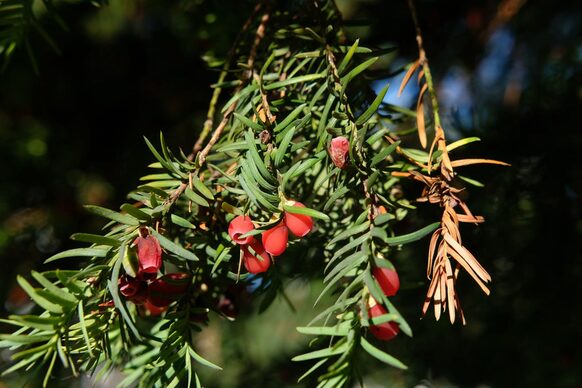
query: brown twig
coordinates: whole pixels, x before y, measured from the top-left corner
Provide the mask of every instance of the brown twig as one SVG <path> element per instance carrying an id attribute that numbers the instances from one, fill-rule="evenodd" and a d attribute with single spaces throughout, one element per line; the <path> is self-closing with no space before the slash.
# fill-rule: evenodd
<path id="1" fill-rule="evenodd" d="M 415 28 L 416 32 L 416 38 L 419 54 L 418 62 L 422 69 L 422 76 L 424 79 L 431 99 L 433 118 L 435 130 L 435 137 L 431 146 L 429 154 L 429 173 L 431 170 L 431 158 L 435 147 L 442 152 L 441 169 L 441 174 L 449 181 L 453 179 L 454 174 L 446 146 L 446 139 L 444 131 L 442 127 L 439 112 L 438 98 L 435 89 L 431 71 L 425 49 L 424 49 L 422 33 L 413 0 L 407 0 Z M 426 134 L 422 134 L 419 127 L 419 136 L 421 136 L 421 142 L 425 141 Z M 418 107 L 422 106 L 422 95 L 419 99 Z M 424 114 L 423 110 L 417 108 L 417 114 Z"/>
<path id="2" fill-rule="evenodd" d="M 261 19 L 260 23 L 256 31 L 255 36 L 251 50 L 249 54 L 249 58 L 247 64 L 250 71 L 249 78 L 252 78 L 254 71 L 254 63 L 256 59 L 257 51 L 260 43 L 264 36 L 265 31 L 267 22 L 269 21 L 270 15 L 268 9 L 263 15 Z"/>
<path id="3" fill-rule="evenodd" d="M 258 119 L 265 123 L 268 130 L 263 132 L 267 135 L 263 137 L 260 140 L 264 143 L 269 142 L 271 135 L 270 131 L 276 117 L 272 113 L 269 105 L 268 96 L 263 86 L 262 75 L 257 74 L 254 68 L 254 63 L 256 55 L 256 51 L 260 42 L 264 36 L 265 29 L 270 17 L 269 8 L 267 4 L 267 10 L 261 19 L 261 22 L 256 33 L 252 51 L 247 64 L 252 78 L 256 81 L 259 86 L 259 91 L 261 98 L 261 104 L 262 110 L 259 110 Z M 259 114 L 262 112 L 264 117 Z"/>
<path id="4" fill-rule="evenodd" d="M 217 102 L 222 90 L 219 86 L 214 91 L 211 99 L 207 113 L 207 117 L 204 123 L 203 129 L 194 146 L 192 152 L 188 157 L 191 162 L 194 158 L 194 157 L 202 148 L 205 140 L 212 128 L 214 123 L 214 118 Z M 225 64 L 217 83 L 223 82 L 228 72 L 229 65 Z"/>
<path id="5" fill-rule="evenodd" d="M 365 201 L 369 201 L 368 208 L 368 218 L 370 222 L 370 226 L 372 226 L 375 218 L 376 214 L 375 202 L 373 194 L 370 191 L 368 180 L 367 176 L 362 182 L 365 197 Z"/>
<path id="6" fill-rule="evenodd" d="M 206 158 L 210 152 L 215 143 L 218 141 L 238 103 L 236 99 L 228 108 L 224 113 L 222 121 L 215 130 L 212 136 L 205 147 L 198 155 L 198 165 L 201 166 L 205 163 Z M 259 44 L 264 36 L 264 32 L 266 28 L 266 25 L 269 19 L 269 13 L 267 12 L 262 16 L 261 21 L 256 31 L 254 41 L 249 56 L 247 64 L 250 70 L 249 79 L 252 79 L 254 73 L 253 68 L 256 57 Z M 237 91 L 242 87 L 242 84 Z"/>
<path id="7" fill-rule="evenodd" d="M 435 318 L 439 319 L 442 313 L 448 311 L 449 319 L 453 324 L 459 312 L 462 323 L 466 322 L 455 286 L 461 266 L 488 296 L 489 290 L 486 284 L 491 281 L 491 277 L 467 248 L 462 244 L 459 222 L 479 223 L 484 221 L 483 217 L 473 215 L 467 206 L 458 195 L 463 190 L 450 186 L 455 175 L 453 167 L 460 167 L 465 165 L 486 163 L 503 165 L 505 163 L 483 159 L 469 159 L 452 162 L 448 153 L 445 134 L 441 124 L 439 113 L 438 99 L 423 43 L 422 34 L 413 0 L 407 0 L 415 28 L 419 55 L 418 60 L 409 70 L 404 79 L 407 83 L 416 67 L 422 67 L 418 78 L 419 82 L 424 79 L 424 84 L 417 103 L 418 129 L 421 145 L 426 146 L 426 135 L 424 125 L 424 110 L 422 106 L 423 91 L 428 90 L 431 99 L 435 136 L 430 148 L 427 166 L 423 166 L 427 171 L 428 176 L 416 171 L 409 171 L 408 176 L 425 184 L 422 196 L 418 201 L 438 204 L 443 211 L 439 228 L 433 233 L 429 247 L 427 270 L 427 277 L 431 280 L 421 314 L 425 315 L 429 306 L 433 302 Z M 435 177 L 430 176 L 432 169 L 432 159 L 435 149 L 441 151 L 440 174 Z M 459 214 L 454 210 L 459 205 L 465 214 Z M 457 263 L 454 272 L 451 261 Z M 402 177 L 408 173 L 400 173 Z M 401 90 L 406 85 L 404 81 Z"/>
<path id="8" fill-rule="evenodd" d="M 214 123 L 214 118 L 217 102 L 222 90 L 220 87 L 216 87 L 214 91 L 210 102 L 206 120 L 205 120 L 202 132 L 196 141 L 192 153 L 188 156 L 188 160 L 192 161 L 197 153 L 203 148 L 204 142 L 210 133 Z M 227 75 L 237 48 L 243 35 L 251 25 L 253 20 L 264 4 L 260 1 L 255 7 L 245 22 L 228 52 L 227 57 L 228 59 L 224 65 L 217 83 L 223 82 Z"/>
<path id="9" fill-rule="evenodd" d="M 450 322 L 454 323 L 457 311 L 460 315 L 462 323 L 466 322 L 455 287 L 461 266 L 466 271 L 488 296 L 489 290 L 486 285 L 492 278 L 468 249 L 463 246 L 459 226 L 459 222 L 466 222 L 479 223 L 484 221 L 483 217 L 473 215 L 465 203 L 457 196 L 462 190 L 450 186 L 448 181 L 441 176 L 435 177 L 426 176 L 416 171 L 410 171 L 411 176 L 425 183 L 423 195 L 418 201 L 439 204 L 443 210 L 440 227 L 433 233 L 429 247 L 427 270 L 427 277 L 431 280 L 422 310 L 422 314 L 425 315 L 432 300 L 434 307 L 434 313 L 437 321 L 440 317 L 442 312 L 448 311 Z M 457 214 L 454 208 L 460 205 L 466 214 Z M 451 260 L 457 264 L 453 274 Z"/>

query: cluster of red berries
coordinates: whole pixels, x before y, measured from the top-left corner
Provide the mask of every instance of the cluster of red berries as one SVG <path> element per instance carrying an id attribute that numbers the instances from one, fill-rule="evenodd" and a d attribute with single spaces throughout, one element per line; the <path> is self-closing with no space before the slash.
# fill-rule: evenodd
<path id="1" fill-rule="evenodd" d="M 127 274 L 121 276 L 119 280 L 119 289 L 121 294 L 127 299 L 138 305 L 143 305 L 146 310 L 152 315 L 159 315 L 166 309 L 168 305 L 182 297 L 187 291 L 191 282 L 191 275 L 184 273 L 172 273 L 157 277 L 162 264 L 162 251 L 158 240 L 153 236 L 148 234 L 138 236 L 133 244 L 137 249 L 137 254 L 138 270 L 135 278 Z M 132 251 L 127 253 L 131 255 Z"/>
<path id="2" fill-rule="evenodd" d="M 372 272 L 374 277 L 380 286 L 383 292 L 387 297 L 391 297 L 395 295 L 399 289 L 400 283 L 397 272 L 391 269 L 380 267 L 375 267 Z M 370 326 L 370 332 L 378 339 L 387 341 L 393 339 L 400 331 L 398 324 L 395 322 L 386 322 L 384 323 Z M 368 316 L 371 318 L 375 318 L 387 314 L 387 310 L 379 303 L 374 298 L 370 296 L 368 303 Z"/>
<path id="3" fill-rule="evenodd" d="M 288 243 L 288 236 L 289 232 L 299 238 L 303 237 L 309 233 L 313 227 L 313 218 L 307 215 L 284 212 L 283 220 L 270 229 L 263 232 L 260 240 L 254 238 L 254 236 L 240 237 L 256 229 L 253 223 L 249 216 L 237 216 L 230 223 L 228 230 L 230 237 L 236 244 L 240 245 L 243 257 L 243 262 L 248 272 L 255 274 L 266 272 L 271 264 L 271 256 L 279 256 L 286 250 Z M 298 207 L 306 207 L 301 202 L 289 201 L 288 204 Z"/>

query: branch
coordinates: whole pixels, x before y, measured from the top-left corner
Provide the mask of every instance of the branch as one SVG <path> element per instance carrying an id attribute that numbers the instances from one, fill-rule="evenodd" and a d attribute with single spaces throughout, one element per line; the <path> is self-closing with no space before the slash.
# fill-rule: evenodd
<path id="1" fill-rule="evenodd" d="M 215 110 L 217 102 L 222 90 L 219 86 L 214 91 L 210 102 L 206 120 L 203 129 L 194 146 L 192 152 L 188 157 L 189 160 L 194 160 L 194 157 L 203 147 L 204 142 L 210 133 L 213 127 Z M 252 21 L 262 6 L 262 3 L 258 3 L 253 10 L 245 22 L 241 30 L 238 34 L 227 55 L 228 59 L 224 65 L 217 83 L 223 82 L 226 77 L 236 50 L 236 48 L 240 42 L 242 36 L 248 29 L 252 23 Z"/>
<path id="2" fill-rule="evenodd" d="M 189 156 L 188 159 L 192 161 L 194 157 L 202 148 L 204 142 L 206 138 L 210 133 L 212 129 L 214 121 L 214 116 L 217 102 L 222 90 L 219 86 L 214 91 L 208 108 L 206 121 L 204 123 L 203 129 L 194 146 L 192 152 Z M 228 71 L 230 60 L 224 67 L 217 82 L 218 83 L 222 83 L 226 77 Z"/>
<path id="3" fill-rule="evenodd" d="M 254 67 L 254 63 L 256 56 L 256 52 L 259 44 L 263 37 L 267 22 L 269 21 L 270 15 L 268 11 L 261 17 L 261 22 L 255 36 L 255 38 L 248 62 L 249 70 L 253 79 L 257 82 L 259 86 L 259 90 L 261 97 L 261 101 L 262 107 L 266 117 L 266 126 L 270 129 L 272 124 L 275 120 L 270 109 L 267 95 L 263 87 L 262 81 L 262 77 L 256 74 Z"/>
<path id="4" fill-rule="evenodd" d="M 208 111 L 204 129 L 196 143 L 193 149 L 193 153 L 188 156 L 188 160 L 192 161 L 196 158 L 197 160 L 198 170 L 203 166 L 209 153 L 222 134 L 228 123 L 232 114 L 235 110 L 239 100 L 233 102 L 224 113 L 221 121 L 214 131 L 211 138 L 203 149 L 198 152 L 202 145 L 203 141 L 208 135 L 212 126 L 214 113 L 217 101 L 221 90 L 218 87 L 213 94 Z M 259 44 L 264 36 L 264 32 L 269 18 L 269 14 L 267 11 L 263 16 L 255 34 L 255 39 L 249 55 L 248 64 L 251 70 L 256 59 L 257 49 Z M 171 206 L 183 193 L 190 184 L 184 181 L 168 198 L 165 203 Z M 256 6 L 254 11 L 245 24 L 244 29 L 248 28 L 251 19 L 259 8 L 261 4 Z M 238 93 L 243 87 L 244 83 L 234 90 L 234 94 Z M 236 41 L 231 50 L 231 55 L 234 55 L 236 45 Z M 253 72 L 252 69 L 246 81 L 252 79 Z M 224 75 L 227 70 L 223 70 Z M 222 74 L 219 82 L 223 78 Z"/>
<path id="5" fill-rule="evenodd" d="M 439 110 L 438 100 L 431 72 L 425 50 L 423 44 L 423 40 L 415 6 L 413 0 L 407 0 L 416 31 L 416 40 L 418 45 L 419 55 L 418 63 L 422 68 L 422 74 L 419 79 L 423 76 L 431 99 L 435 130 L 435 138 L 431 146 L 429 154 L 428 170 L 431 171 L 431 161 L 433 152 L 435 147 L 442 152 L 441 173 L 448 181 L 452 180 L 453 176 L 453 170 L 446 146 L 446 139 L 444 131 L 441 125 Z M 424 112 L 417 110 L 417 114 L 424 114 Z"/>
<path id="6" fill-rule="evenodd" d="M 416 37 L 419 53 L 419 63 L 423 68 L 424 76 L 431 98 L 435 123 L 435 126 L 441 127 L 439 112 L 438 101 L 429 65 L 428 64 L 428 59 L 423 44 L 423 40 L 419 22 L 413 0 L 407 0 L 416 31 Z"/>
<path id="7" fill-rule="evenodd" d="M 201 166 L 205 163 L 206 158 L 210 152 L 215 143 L 218 141 L 238 103 L 238 99 L 230 105 L 225 113 L 221 122 L 215 130 L 211 138 L 206 146 L 198 155 L 198 165 Z M 265 28 L 269 18 L 269 13 L 267 12 L 262 16 L 261 21 L 255 33 L 255 39 L 251 48 L 247 65 L 251 69 L 247 81 L 251 79 L 254 73 L 253 68 L 257 53 L 258 47 L 264 35 Z M 236 89 L 235 94 L 242 88 L 242 85 Z"/>

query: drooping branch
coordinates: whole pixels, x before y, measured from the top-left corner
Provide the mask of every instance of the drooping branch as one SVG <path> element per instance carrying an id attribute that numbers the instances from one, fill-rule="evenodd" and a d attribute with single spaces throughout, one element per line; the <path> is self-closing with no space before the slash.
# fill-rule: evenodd
<path id="1" fill-rule="evenodd" d="M 464 190 L 452 187 L 451 182 L 456 175 L 452 167 L 484 163 L 506 165 L 505 163 L 483 159 L 470 159 L 451 162 L 447 147 L 445 133 L 442 127 L 439 112 L 438 98 L 423 42 L 423 38 L 415 6 L 413 0 L 407 0 L 411 15 L 415 28 L 419 55 L 418 59 L 409 69 L 403 80 L 400 90 L 401 92 L 417 68 L 421 68 L 418 77 L 419 82 L 424 79 L 417 103 L 417 119 L 419 138 L 422 146 L 426 148 L 427 142 L 424 120 L 423 97 L 427 90 L 430 97 L 435 136 L 430 147 L 427 165 L 421 167 L 427 174 L 412 170 L 406 173 L 400 173 L 400 177 L 406 175 L 425 184 L 422 196 L 418 201 L 437 204 L 443 209 L 439 228 L 433 233 L 428 254 L 427 277 L 431 280 L 422 309 L 423 316 L 432 301 L 436 320 L 440 318 L 442 312 L 448 311 L 450 322 L 454 323 L 458 312 L 464 325 L 466 322 L 455 287 L 461 266 L 488 296 L 489 290 L 485 284 L 492 280 L 490 276 L 473 255 L 462 243 L 459 222 L 480 223 L 484 221 L 483 217 L 473 215 L 466 204 L 457 194 Z M 440 174 L 435 177 L 430 176 L 433 169 L 433 155 L 437 149 L 440 153 Z M 458 214 L 455 209 L 458 205 L 465 214 Z M 453 272 L 452 260 L 457 264 Z"/>

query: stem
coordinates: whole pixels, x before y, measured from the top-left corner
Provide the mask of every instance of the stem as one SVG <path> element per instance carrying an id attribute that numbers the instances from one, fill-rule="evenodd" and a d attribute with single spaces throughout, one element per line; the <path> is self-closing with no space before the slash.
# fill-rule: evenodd
<path id="1" fill-rule="evenodd" d="M 368 177 L 367 177 L 363 179 L 362 184 L 365 198 L 364 203 L 369 201 L 368 206 L 368 218 L 370 222 L 370 231 L 374 224 L 374 219 L 376 215 L 375 202 L 373 194 L 370 191 L 370 189 L 368 181 Z"/>
<path id="2" fill-rule="evenodd" d="M 358 127 L 356 123 L 356 119 L 347 100 L 347 96 L 343 87 L 338 71 L 335 58 L 330 46 L 327 44 L 325 48 L 326 52 L 326 59 L 331 71 L 332 76 L 334 80 L 334 88 L 338 93 L 340 102 L 343 106 L 348 119 L 351 123 L 352 139 L 357 140 L 357 131 Z M 354 166 L 363 174 L 368 175 L 363 169 L 365 164 L 365 159 L 362 150 L 362 145 L 356 142 L 354 149 L 359 161 L 359 165 Z"/>
<path id="3" fill-rule="evenodd" d="M 212 129 L 214 121 L 214 116 L 216 108 L 217 103 L 222 90 L 221 88 L 217 87 L 214 91 L 208 108 L 206 121 L 204 123 L 203 129 L 193 148 L 192 154 L 191 155 L 193 160 L 194 155 L 202 149 L 204 142 L 206 138 L 210 133 Z M 218 83 L 222 83 L 226 77 L 230 66 L 228 62 L 224 67 L 217 82 Z"/>
<path id="4" fill-rule="evenodd" d="M 220 88 L 217 88 L 214 92 L 211 100 L 204 128 L 193 149 L 193 153 L 188 156 L 188 160 L 193 161 L 196 157 L 198 170 L 203 166 L 209 153 L 222 134 L 228 123 L 232 114 L 235 110 L 239 100 L 233 102 L 224 113 L 221 121 L 214 131 L 211 138 L 206 145 L 200 152 L 196 150 L 202 148 L 202 144 L 205 138 L 209 135 L 213 122 L 213 118 L 220 92 Z M 264 35 L 266 24 L 269 19 L 269 14 L 267 11 L 263 16 L 255 34 L 255 39 L 249 55 L 248 64 L 251 70 L 247 78 L 247 82 L 252 79 L 253 73 L 252 67 L 256 58 L 257 49 Z M 176 202 L 184 192 L 188 186 L 188 182 L 184 182 L 166 199 L 165 204 L 170 206 Z M 248 27 L 253 17 L 260 8 L 261 4 L 258 4 L 244 26 L 239 37 L 231 49 L 229 63 L 230 63 L 240 36 Z M 244 84 L 243 82 L 234 92 L 234 94 L 238 93 L 242 88 Z M 223 80 L 227 70 L 225 69 L 222 73 L 219 82 Z M 230 65 L 226 64 L 225 68 Z"/>
<path id="5" fill-rule="evenodd" d="M 239 100 L 235 100 L 228 108 L 224 115 L 222 120 L 214 132 L 206 146 L 198 155 L 198 166 L 201 167 L 205 162 L 206 158 L 214 145 L 219 139 L 229 121 L 230 117 L 235 110 Z M 264 35 L 265 28 L 269 18 L 269 13 L 267 12 L 262 16 L 261 21 L 256 31 L 254 41 L 249 56 L 248 63 L 247 63 L 251 73 L 248 75 L 247 80 L 252 80 L 254 72 L 253 68 L 257 53 L 257 50 Z M 242 87 L 242 83 L 235 92 L 236 94 Z"/>
<path id="6" fill-rule="evenodd" d="M 236 108 L 238 101 L 234 101 L 229 107 L 225 113 L 224 113 L 222 121 L 220 122 L 206 146 L 198 155 L 198 166 L 201 167 L 205 162 L 206 158 L 210 152 L 215 143 L 217 142 L 229 121 L 230 117 Z"/>
<path id="7" fill-rule="evenodd" d="M 419 22 L 413 0 L 407 0 L 415 28 L 416 32 L 416 39 L 419 51 L 419 64 L 422 66 L 429 93 L 430 94 L 433 111 L 435 127 L 441 127 L 441 123 L 439 113 L 439 108 L 437 95 L 435 90 L 432 76 L 423 44 L 423 40 Z"/>
<path id="8" fill-rule="evenodd" d="M 221 93 L 222 89 L 217 87 L 214 91 L 210 102 L 206 120 L 202 131 L 193 148 L 193 152 L 188 157 L 189 160 L 194 160 L 194 156 L 203 148 L 203 143 L 210 133 L 212 129 L 214 121 L 214 116 L 218 99 Z M 263 5 L 262 2 L 257 4 L 245 22 L 241 30 L 238 34 L 229 51 L 227 56 L 228 60 L 224 65 L 218 80 L 217 83 L 222 83 L 225 79 L 233 59 L 237 47 L 241 39 L 243 34 L 247 31 L 251 24 L 253 19 Z"/>
<path id="9" fill-rule="evenodd" d="M 436 92 L 431 72 L 425 50 L 424 51 L 423 40 L 421 30 L 413 0 L 407 0 L 416 31 L 416 36 L 419 52 L 419 63 L 422 67 L 425 80 L 431 99 L 435 130 L 435 138 L 431 146 L 429 154 L 428 170 L 429 174 L 432 169 L 432 156 L 435 146 L 442 152 L 440 167 L 441 175 L 448 181 L 452 180 L 454 176 L 453 168 L 446 147 L 446 139 L 444 131 L 442 127 L 439 112 L 438 98 Z"/>
<path id="10" fill-rule="evenodd" d="M 248 62 L 249 70 L 251 73 L 251 77 L 257 82 L 259 86 L 259 90 L 261 97 L 261 104 L 266 117 L 265 124 L 270 131 L 271 126 L 274 121 L 274 118 L 270 109 L 268 101 L 268 97 L 263 87 L 262 81 L 262 77 L 256 74 L 254 67 L 254 61 L 256 56 L 256 52 L 261 39 L 264 37 L 264 33 L 266 25 L 271 15 L 267 12 L 262 16 L 260 25 L 256 32 L 255 39 L 251 53 Z"/>
<path id="11" fill-rule="evenodd" d="M 250 79 L 254 71 L 254 63 L 256 58 L 257 52 L 258 47 L 261 41 L 264 36 L 265 28 L 266 30 L 266 25 L 270 17 L 269 11 L 262 15 L 262 17 L 259 25 L 257 29 L 255 34 L 255 38 L 253 42 L 249 56 L 248 63 L 247 62 L 248 67 L 251 72 Z"/>

